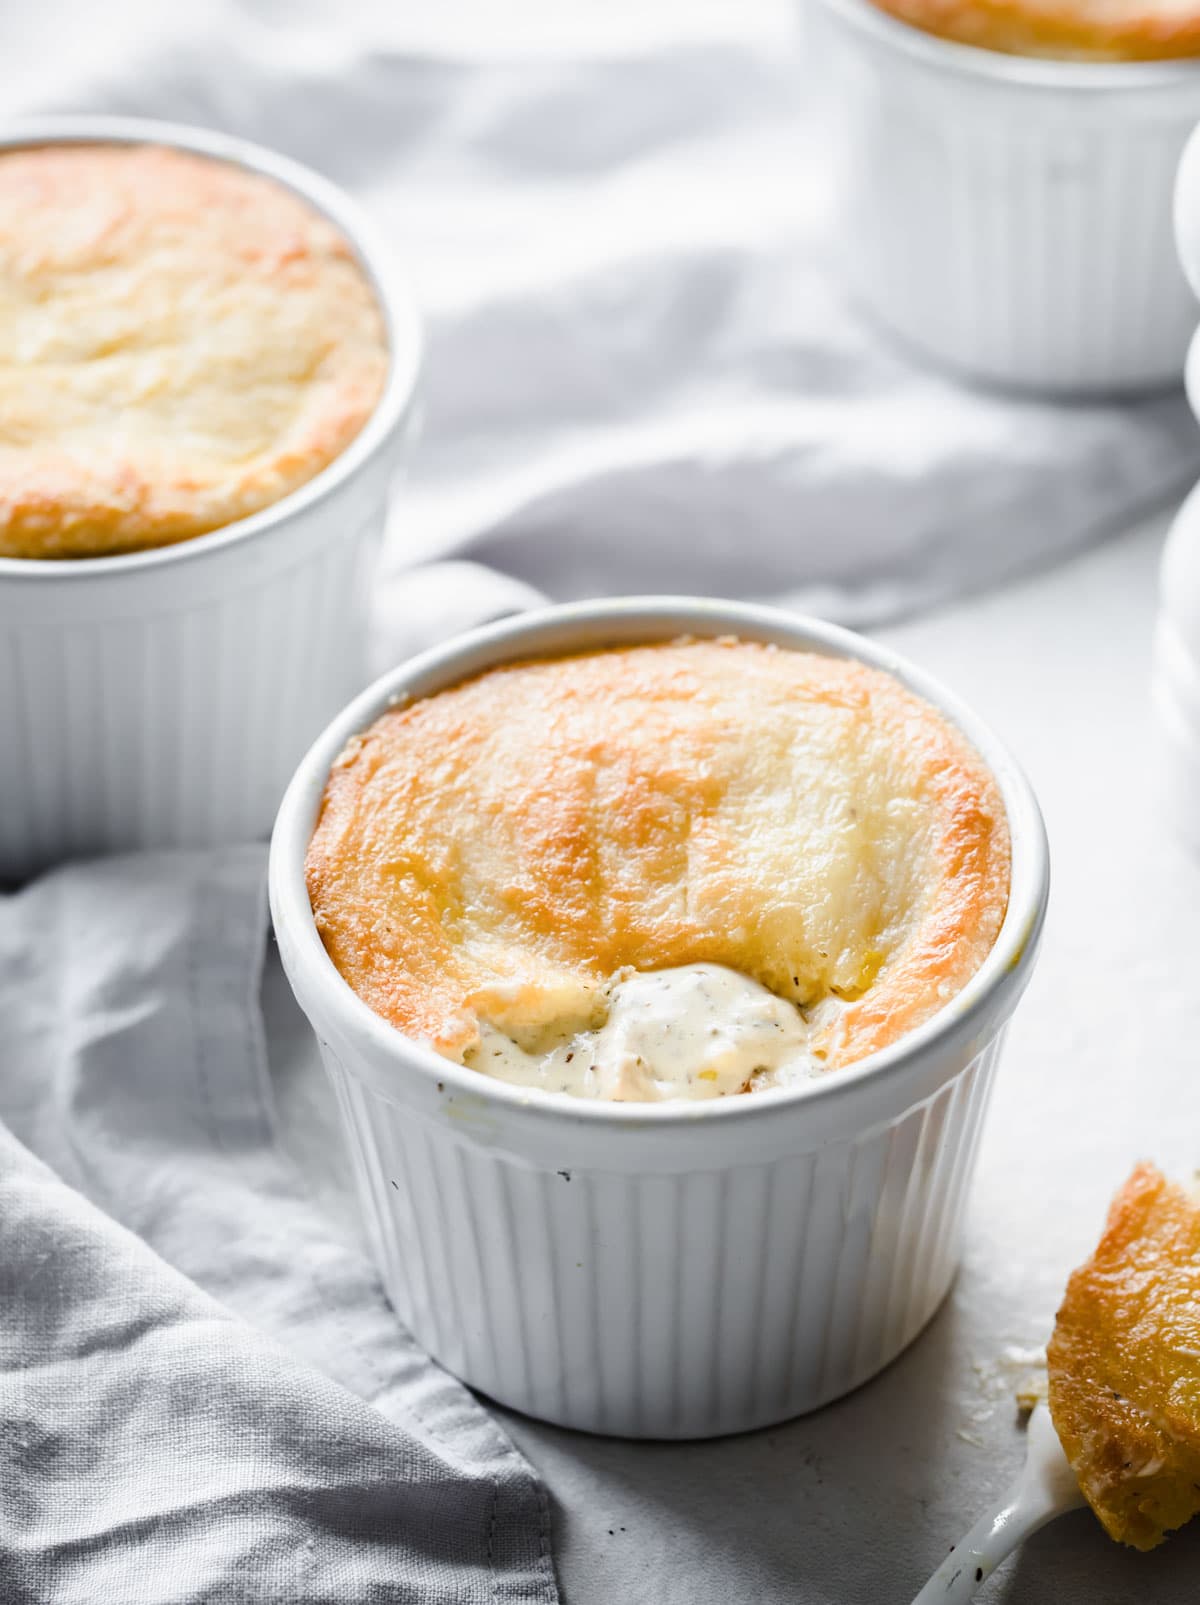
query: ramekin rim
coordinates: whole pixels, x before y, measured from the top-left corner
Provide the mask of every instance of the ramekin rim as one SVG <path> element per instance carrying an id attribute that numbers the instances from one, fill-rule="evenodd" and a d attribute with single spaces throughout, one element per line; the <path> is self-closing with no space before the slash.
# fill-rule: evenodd
<path id="1" fill-rule="evenodd" d="M 851 1096 L 863 1083 L 898 1073 L 952 1042 L 971 1040 L 986 1016 L 1011 1012 L 1004 1004 L 1024 988 L 1044 923 L 1049 883 L 1048 851 L 1042 817 L 1030 784 L 1007 747 L 965 703 L 905 657 L 838 625 L 773 607 L 692 597 L 629 597 L 558 605 L 536 610 L 460 635 L 393 668 L 362 692 L 329 724 L 302 759 L 282 800 L 272 835 L 268 874 L 273 920 L 286 965 L 303 971 L 298 992 L 319 991 L 321 1008 L 342 1036 L 396 1060 L 398 1072 L 414 1066 L 421 1076 L 486 1104 L 499 1105 L 525 1118 L 620 1128 L 645 1125 L 694 1126 L 697 1121 L 764 1118 L 779 1109 Z M 988 956 L 963 988 L 925 1023 L 864 1060 L 797 1087 L 695 1102 L 632 1103 L 585 1099 L 512 1085 L 443 1058 L 426 1045 L 407 1037 L 369 1008 L 336 969 L 317 932 L 305 881 L 305 857 L 328 772 L 347 741 L 406 693 L 404 687 L 434 677 L 417 695 L 432 694 L 488 667 L 537 651 L 534 639 L 564 629 L 602 630 L 607 624 L 619 629 L 626 644 L 634 642 L 633 625 L 644 626 L 646 642 L 696 633 L 781 641 L 795 650 L 828 650 L 891 672 L 955 723 L 979 751 L 1001 790 L 1012 842 L 1009 901 L 1002 927 Z M 602 644 L 595 638 L 578 642 L 580 651 Z M 573 649 L 562 645 L 544 653 L 553 657 Z"/>
<path id="2" fill-rule="evenodd" d="M 180 562 L 199 561 L 222 549 L 260 536 L 323 503 L 386 447 L 413 405 L 421 368 L 423 342 L 420 315 L 411 288 L 377 227 L 359 204 L 336 183 L 303 163 L 242 136 L 171 120 L 107 114 L 49 114 L 0 119 L 0 151 L 59 144 L 148 144 L 180 149 L 231 163 L 279 182 L 337 225 L 358 256 L 380 304 L 388 340 L 388 371 L 384 388 L 368 420 L 347 447 L 313 477 L 273 504 L 213 530 L 172 543 L 119 554 L 59 559 L 0 556 L 0 580 L 50 583 L 104 580 Z"/>
<path id="3" fill-rule="evenodd" d="M 1020 89 L 1061 91 L 1081 95 L 1125 93 L 1157 89 L 1173 84 L 1200 86 L 1200 57 L 1187 57 L 1132 61 L 1093 61 L 1017 55 L 956 41 L 921 29 L 868 0 L 820 0 L 821 4 L 879 40 L 933 68 Z"/>

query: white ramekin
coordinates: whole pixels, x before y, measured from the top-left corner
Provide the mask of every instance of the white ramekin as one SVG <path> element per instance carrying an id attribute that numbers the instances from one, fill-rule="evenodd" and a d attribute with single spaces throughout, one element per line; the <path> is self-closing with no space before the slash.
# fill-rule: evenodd
<path id="1" fill-rule="evenodd" d="M 1165 812 L 1178 838 L 1193 851 L 1200 851 L 1200 651 L 1200 490 L 1197 486 L 1187 498 L 1173 520 L 1162 554 L 1152 670 L 1152 695 L 1156 716 L 1155 781 Z M 1182 268 L 1195 296 L 1200 296 L 1200 132 L 1198 128 L 1189 141 L 1179 167 L 1175 193 L 1174 216 L 1176 243 Z M 1186 388 L 1192 411 L 1200 418 L 1200 329 L 1192 338 L 1186 366 Z"/>
<path id="2" fill-rule="evenodd" d="M 1152 697 L 1156 717 L 1155 786 L 1177 838 L 1193 851 L 1200 851 L 1200 489 L 1194 489 L 1174 519 L 1164 547 L 1160 573 L 1159 604 L 1154 635 Z"/>
<path id="3" fill-rule="evenodd" d="M 1063 63 L 1011 56 L 943 41 L 897 20 L 866 0 L 816 0 L 811 20 L 828 106 L 835 125 L 840 244 L 846 277 L 866 308 L 913 347 L 965 375 L 1004 386 L 1061 393 L 1134 393 L 1180 382 L 1194 311 L 1171 242 L 1172 189 L 1179 156 L 1200 114 L 1200 63 Z"/>
<path id="4" fill-rule="evenodd" d="M 316 741 L 285 795 L 272 841 L 269 891 L 279 948 L 296 997 L 313 1025 L 346 1121 L 367 1226 L 391 1301 L 418 1339 L 445 1367 L 502 1403 L 559 1424 L 608 1434 L 679 1438 L 728 1433 L 781 1420 L 821 1405 L 874 1375 L 921 1330 L 946 1292 L 956 1265 L 964 1199 L 1004 1027 L 1031 970 L 1047 897 L 1048 871 L 1043 825 L 1030 788 L 1006 750 L 953 697 L 892 653 L 845 630 L 778 611 L 723 602 L 653 598 L 557 607 L 477 631 L 401 666 L 360 696 Z M 398 697 L 422 696 L 493 664 L 520 657 L 683 635 L 731 634 L 860 659 L 889 670 L 959 723 L 1000 781 L 1014 842 L 1010 904 L 997 944 L 977 976 L 931 1021 L 888 1050 L 799 1091 L 763 1093 L 687 1106 L 596 1103 L 518 1089 L 448 1062 L 394 1030 L 359 1000 L 331 964 L 316 930 L 304 883 L 304 858 L 329 768 L 344 744 Z"/>
<path id="5" fill-rule="evenodd" d="M 326 470 L 278 504 L 208 535 L 131 555 L 59 562 L 0 558 L 0 880 L 17 880 L 70 855 L 138 847 L 200 844 L 266 835 L 287 780 L 309 741 L 366 679 L 364 648 L 369 567 L 385 521 L 389 481 L 411 410 L 420 360 L 416 311 L 368 220 L 338 188 L 296 163 L 239 139 L 173 124 L 124 118 L 58 117 L 14 122 L 0 127 L 0 148 L 63 142 L 157 143 L 199 152 L 263 173 L 297 192 L 336 224 L 359 255 L 385 314 L 391 359 L 384 393 L 363 431 Z"/>

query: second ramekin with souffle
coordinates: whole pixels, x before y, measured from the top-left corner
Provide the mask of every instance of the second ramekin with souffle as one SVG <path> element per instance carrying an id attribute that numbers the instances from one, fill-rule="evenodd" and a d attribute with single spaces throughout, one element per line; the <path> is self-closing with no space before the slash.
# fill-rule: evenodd
<path id="1" fill-rule="evenodd" d="M 87 117 L 22 121 L 0 129 L 0 881 L 20 878 L 71 855 L 124 848 L 205 843 L 266 834 L 288 776 L 308 742 L 365 678 L 366 583 L 415 390 L 419 356 L 417 316 L 385 248 L 358 209 L 338 188 L 294 162 L 233 137 L 151 121 Z"/>
<path id="2" fill-rule="evenodd" d="M 311 748 L 284 798 L 271 845 L 270 898 L 283 965 L 317 1036 L 344 1115 L 369 1234 L 393 1305 L 421 1342 L 450 1370 L 502 1402 L 557 1423 L 605 1433 L 682 1438 L 739 1431 L 811 1410 L 871 1377 L 920 1332 L 946 1292 L 955 1268 L 965 1196 L 1004 1029 L 1033 964 L 1047 896 L 1046 842 L 1034 796 L 1004 747 L 947 693 L 892 653 L 836 627 L 753 606 L 685 599 L 637 599 L 554 608 L 470 634 L 400 667 L 358 698 Z"/>
<path id="3" fill-rule="evenodd" d="M 1194 312 L 1172 245 L 1172 194 L 1176 165 L 1200 112 L 1200 13 L 1194 7 L 1103 5 L 1081 0 L 812 0 L 809 15 L 836 146 L 836 198 L 843 269 L 863 305 L 915 350 L 970 378 L 1036 392 L 1098 394 L 1147 391 L 1180 383 Z"/>

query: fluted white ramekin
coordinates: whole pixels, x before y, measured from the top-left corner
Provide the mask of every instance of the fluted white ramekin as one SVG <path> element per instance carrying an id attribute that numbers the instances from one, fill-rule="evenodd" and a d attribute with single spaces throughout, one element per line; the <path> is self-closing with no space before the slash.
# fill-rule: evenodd
<path id="1" fill-rule="evenodd" d="M 1166 541 L 1161 564 L 1158 614 L 1155 625 L 1151 695 L 1156 716 L 1155 781 L 1167 816 L 1178 838 L 1194 851 L 1200 851 L 1200 489 L 1195 488 L 1174 518 Z"/>
<path id="2" fill-rule="evenodd" d="M 1200 485 L 1188 496 L 1172 522 L 1161 560 L 1158 609 L 1154 640 L 1152 692 L 1157 721 L 1156 784 L 1176 835 L 1193 851 L 1200 850 L 1200 565 Z M 1195 296 L 1200 298 L 1200 127 L 1190 139 L 1181 162 L 1176 185 L 1174 215 L 1176 242 L 1182 268 Z M 1200 333 L 1198 329 L 1191 340 L 1186 367 L 1186 388 L 1191 409 L 1200 419 Z M 1193 319 L 1200 316 L 1193 302 Z"/>
<path id="3" fill-rule="evenodd" d="M 768 609 L 722 602 L 652 598 L 556 607 L 474 632 L 401 666 L 364 693 L 318 738 L 286 793 L 272 840 L 269 891 L 279 948 L 293 988 L 316 1033 L 345 1118 L 366 1223 L 391 1301 L 421 1343 L 446 1367 L 498 1401 L 559 1424 L 610 1434 L 681 1439 L 739 1431 L 809 1411 L 873 1376 L 922 1329 L 946 1292 L 956 1266 L 963 1206 L 1004 1028 L 1032 967 L 1047 897 L 1048 863 L 1041 819 L 1030 788 L 1004 747 L 948 693 L 887 650 L 839 628 Z M 304 860 L 329 768 L 347 741 L 399 697 L 423 696 L 489 666 L 515 658 L 684 635 L 745 637 L 860 659 L 892 672 L 961 726 L 997 775 L 1014 844 L 1010 902 L 998 941 L 980 971 L 934 1019 L 882 1053 L 805 1087 L 692 1104 L 601 1103 L 517 1088 L 448 1062 L 385 1024 L 343 982 L 320 942 L 305 889 Z"/>
<path id="4" fill-rule="evenodd" d="M 1060 393 L 1138 392 L 1179 383 L 1194 313 L 1171 243 L 1172 187 L 1179 157 L 1200 113 L 1200 63 L 1102 63 L 1038 60 L 968 47 L 933 37 L 890 16 L 867 0 L 814 0 L 812 19 L 829 114 L 835 125 L 841 248 L 846 276 L 864 305 L 911 346 L 967 376 L 1005 386 Z"/>
<path id="5" fill-rule="evenodd" d="M 56 561 L 0 558 L 0 881 L 19 879 L 70 855 L 138 847 L 203 844 L 266 835 L 289 775 L 312 738 L 365 680 L 366 588 L 419 370 L 419 332 L 414 308 L 370 222 L 338 188 L 297 163 L 239 139 L 173 124 L 124 118 L 55 117 L 0 126 L 0 148 L 63 142 L 158 143 L 213 156 L 266 175 L 298 193 L 332 221 L 352 244 L 377 294 L 386 322 L 391 357 L 384 393 L 362 432 L 324 472 L 277 504 L 208 535 L 131 555 Z"/>

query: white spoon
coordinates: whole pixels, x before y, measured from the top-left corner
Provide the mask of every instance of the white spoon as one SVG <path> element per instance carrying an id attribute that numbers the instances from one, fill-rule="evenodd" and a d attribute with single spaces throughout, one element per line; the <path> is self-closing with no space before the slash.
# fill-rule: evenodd
<path id="1" fill-rule="evenodd" d="M 1026 1461 L 1022 1470 L 992 1510 L 986 1511 L 958 1543 L 913 1601 L 913 1605 L 964 1605 L 997 1567 L 1021 1542 L 1052 1519 L 1086 1503 L 1058 1439 L 1048 1409 L 1039 1404 L 1028 1421 Z"/>

